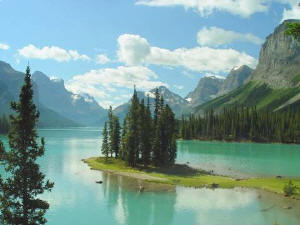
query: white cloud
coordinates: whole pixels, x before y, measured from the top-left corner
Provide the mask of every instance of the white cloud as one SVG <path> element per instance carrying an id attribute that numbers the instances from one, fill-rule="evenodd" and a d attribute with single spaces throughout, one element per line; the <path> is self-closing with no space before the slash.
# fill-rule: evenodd
<path id="1" fill-rule="evenodd" d="M 107 105 L 112 105 L 113 101 L 108 101 L 104 99 L 110 96 L 109 92 L 113 92 L 120 88 L 124 88 L 132 90 L 135 84 L 138 89 L 144 90 L 148 90 L 160 86 L 168 86 L 168 84 L 161 82 L 157 80 L 158 76 L 154 72 L 149 69 L 145 67 L 139 66 L 133 66 L 129 67 L 121 66 L 117 68 L 108 68 L 97 70 L 92 70 L 84 74 L 75 76 L 70 80 L 66 84 L 67 89 L 74 93 L 78 94 L 82 93 L 86 93 L 96 98 L 100 105 L 107 107 Z M 120 97 L 125 98 L 125 94 Z"/>
<path id="2" fill-rule="evenodd" d="M 283 12 L 282 21 L 289 19 L 300 19 L 300 7 L 296 1 L 295 3 L 291 3 L 290 5 L 290 9 L 286 9 L 286 7 Z"/>
<path id="3" fill-rule="evenodd" d="M 181 6 L 187 9 L 192 9 L 197 10 L 200 15 L 204 17 L 209 15 L 216 11 L 222 11 L 227 12 L 231 14 L 240 16 L 246 18 L 251 16 L 252 14 L 260 12 L 264 12 L 268 11 L 269 1 L 271 0 L 140 0 L 135 3 L 138 5 L 143 5 L 155 7 L 179 6 Z"/>
<path id="4" fill-rule="evenodd" d="M 124 62 L 129 65 L 137 65 L 143 63 L 146 56 L 150 54 L 150 47 L 148 41 L 144 38 L 138 35 L 126 34 L 122 34 L 124 35 L 119 36 L 118 41 L 119 47 L 118 56 L 120 61 Z"/>
<path id="5" fill-rule="evenodd" d="M 230 71 L 235 66 L 247 65 L 251 67 L 255 67 L 257 63 L 257 60 L 251 56 L 243 52 L 239 52 L 233 49 L 217 49 L 206 47 L 197 47 L 189 49 L 183 48 L 179 48 L 174 50 L 170 50 L 157 47 L 151 47 L 146 39 L 136 35 L 125 34 L 120 36 L 118 40 L 120 48 L 118 52 L 119 60 L 128 65 L 133 65 L 150 64 L 174 67 L 183 67 L 192 71 L 203 72 L 203 71 L 217 73 Z"/>
<path id="6" fill-rule="evenodd" d="M 264 40 L 250 33 L 245 33 L 245 34 L 237 32 L 216 27 L 211 27 L 209 28 L 205 27 L 199 31 L 197 35 L 197 38 L 199 45 L 204 46 L 209 46 L 216 47 L 221 45 L 228 44 L 234 42 L 249 42 L 257 45 L 261 45 L 262 44 Z"/>
<path id="7" fill-rule="evenodd" d="M 99 64 L 106 64 L 110 62 L 111 60 L 104 54 L 99 54 L 101 55 L 97 55 L 96 58 L 96 63 Z"/>
<path id="8" fill-rule="evenodd" d="M 11 47 L 9 45 L 2 43 L 0 43 L 0 49 L 3 50 L 7 50 Z"/>
<path id="9" fill-rule="evenodd" d="M 91 60 L 88 56 L 83 54 L 79 54 L 76 50 L 66 50 L 56 46 L 49 46 L 51 47 L 46 46 L 42 48 L 39 48 L 31 44 L 30 44 L 18 50 L 19 55 L 25 58 L 32 58 L 45 60 L 46 59 L 52 59 L 59 62 L 66 61 L 75 60 L 81 60 L 85 61 L 86 60 Z"/>

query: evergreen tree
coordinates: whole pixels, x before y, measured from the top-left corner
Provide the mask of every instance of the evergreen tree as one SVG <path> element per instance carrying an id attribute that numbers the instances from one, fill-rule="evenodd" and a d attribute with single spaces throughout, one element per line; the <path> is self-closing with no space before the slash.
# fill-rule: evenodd
<path id="1" fill-rule="evenodd" d="M 122 132 L 120 148 L 120 157 L 123 161 L 124 160 L 127 158 L 128 146 L 127 148 L 128 136 L 128 117 L 126 116 L 123 121 Z"/>
<path id="2" fill-rule="evenodd" d="M 134 93 L 131 102 L 131 104 L 128 117 L 128 140 L 127 145 L 128 149 L 127 158 L 128 156 L 127 161 L 130 166 L 134 167 L 138 164 L 137 163 L 139 156 L 139 137 L 138 126 L 139 114 L 138 116 L 139 108 L 139 99 L 138 99 L 136 90 L 134 87 Z"/>
<path id="3" fill-rule="evenodd" d="M 154 109 L 154 124 L 156 127 L 158 120 L 159 113 L 160 103 L 160 97 L 159 92 L 157 87 L 155 90 L 155 94 Z"/>
<path id="4" fill-rule="evenodd" d="M 6 151 L 2 143 L 0 143 L 0 160 L 2 165 L 4 165 L 5 171 L 9 174 L 8 178 L 1 177 L 0 182 L 0 203 L 1 217 L 0 215 L 1 224 L 22 225 L 34 225 L 45 224 L 46 220 L 44 216 L 49 206 L 47 202 L 37 197 L 45 191 L 51 191 L 53 185 L 49 180 L 45 181 L 45 176 L 40 170 L 39 166 L 36 162 L 37 158 L 44 155 L 45 147 L 45 142 L 42 137 L 40 146 L 37 141 L 38 135 L 37 136 L 36 126 L 39 116 L 39 114 L 33 101 L 33 91 L 32 87 L 30 69 L 27 67 L 25 78 L 25 82 L 21 89 L 19 97 L 19 102 L 12 102 L 11 107 L 15 114 L 10 116 L 10 122 L 11 126 L 8 134 L 10 150 Z"/>
<path id="5" fill-rule="evenodd" d="M 119 118 L 115 116 L 113 116 L 113 130 L 111 142 L 112 142 L 112 151 L 115 155 L 116 159 L 117 157 L 118 159 L 120 147 L 120 127 Z"/>
<path id="6" fill-rule="evenodd" d="M 101 153 L 105 156 L 106 160 L 107 161 L 109 153 L 109 148 L 108 137 L 107 124 L 105 121 L 104 127 L 102 132 L 102 136 L 103 140 L 102 139 Z"/>
<path id="7" fill-rule="evenodd" d="M 109 153 L 111 158 L 113 154 L 114 142 L 113 140 L 114 136 L 113 132 L 114 124 L 113 117 L 112 106 L 110 106 L 108 112 L 108 128 L 109 144 Z"/>

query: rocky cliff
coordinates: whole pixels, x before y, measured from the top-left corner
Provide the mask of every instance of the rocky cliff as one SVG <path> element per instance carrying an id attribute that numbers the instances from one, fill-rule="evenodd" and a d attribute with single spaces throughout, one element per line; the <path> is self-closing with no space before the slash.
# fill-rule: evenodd
<path id="1" fill-rule="evenodd" d="M 297 86 L 300 74 L 300 46 L 298 42 L 291 37 L 285 34 L 286 26 L 287 23 L 296 21 L 300 22 L 300 20 L 287 20 L 277 27 L 273 33 L 267 37 L 265 42 L 262 46 L 260 53 L 258 66 L 249 79 L 253 81 L 260 81 L 265 83 L 269 85 L 273 88 L 289 88 Z"/>

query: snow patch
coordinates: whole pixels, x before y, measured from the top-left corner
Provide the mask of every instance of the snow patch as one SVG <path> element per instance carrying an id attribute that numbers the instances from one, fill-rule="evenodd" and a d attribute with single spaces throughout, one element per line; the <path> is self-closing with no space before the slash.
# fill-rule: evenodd
<path id="1" fill-rule="evenodd" d="M 189 103 L 192 102 L 192 98 L 186 98 L 185 100 L 189 102 Z"/>
<path id="2" fill-rule="evenodd" d="M 151 92 L 147 91 L 149 92 L 145 92 L 145 97 L 149 97 L 148 96 L 151 98 L 155 98 L 155 94 Z"/>
<path id="3" fill-rule="evenodd" d="M 221 80 L 225 79 L 226 79 L 226 78 L 222 76 L 209 73 L 208 73 L 204 76 L 207 77 L 214 79 L 223 79 Z"/>
<path id="4" fill-rule="evenodd" d="M 57 83 L 63 82 L 63 79 L 53 76 L 52 77 L 51 75 L 50 80 Z"/>
<path id="5" fill-rule="evenodd" d="M 239 69 L 240 67 L 241 66 L 236 66 L 231 70 L 235 71 Z"/>

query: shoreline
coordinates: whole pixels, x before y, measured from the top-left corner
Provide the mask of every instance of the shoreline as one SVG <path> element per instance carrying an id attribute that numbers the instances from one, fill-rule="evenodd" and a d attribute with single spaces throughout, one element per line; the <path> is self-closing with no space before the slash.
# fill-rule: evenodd
<path id="1" fill-rule="evenodd" d="M 176 164 L 171 168 L 157 168 L 153 167 L 145 168 L 140 167 L 138 168 L 133 168 L 126 166 L 122 160 L 109 158 L 107 163 L 103 157 L 94 157 L 81 160 L 88 165 L 91 170 L 97 170 L 117 175 L 124 176 L 143 181 L 153 183 L 198 188 L 218 188 L 231 189 L 237 187 L 244 188 L 257 189 L 270 192 L 284 196 L 283 189 L 284 185 L 290 180 L 292 180 L 294 184 L 300 187 L 300 178 L 288 178 L 284 177 L 280 178 L 275 177 L 253 178 L 237 179 L 232 177 L 212 174 L 206 171 L 199 170 L 185 165 Z M 296 194 L 286 198 L 300 200 L 300 190 Z"/>
<path id="2" fill-rule="evenodd" d="M 228 143 L 240 143 L 257 144 L 270 144 L 287 145 L 300 145 L 300 143 L 296 143 L 280 142 L 268 142 L 260 141 L 262 142 L 247 140 L 228 140 L 208 139 L 186 139 L 178 138 L 177 141 L 192 141 L 207 142 L 211 142 Z"/>

